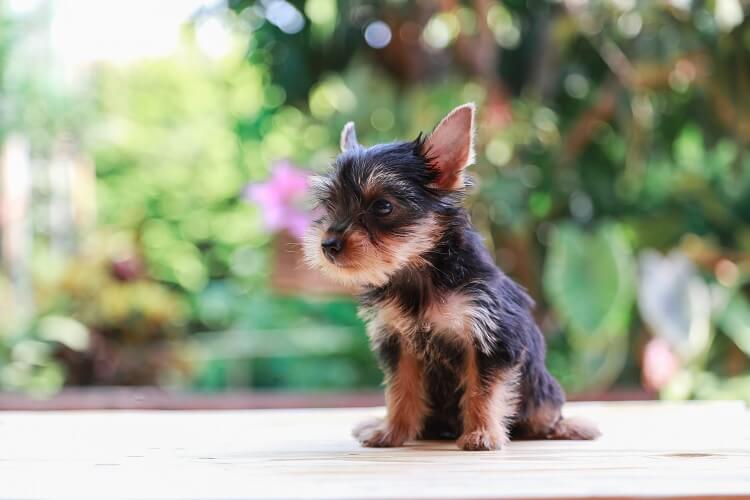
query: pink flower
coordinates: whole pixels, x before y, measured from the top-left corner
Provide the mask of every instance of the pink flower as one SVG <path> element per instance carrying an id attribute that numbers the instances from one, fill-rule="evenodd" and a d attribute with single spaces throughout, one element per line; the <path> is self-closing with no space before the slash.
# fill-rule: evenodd
<path id="1" fill-rule="evenodd" d="M 308 189 L 308 180 L 309 174 L 296 168 L 289 161 L 280 161 L 273 165 L 271 178 L 266 182 L 249 185 L 245 190 L 244 198 L 260 206 L 265 226 L 270 231 L 276 232 L 285 230 L 297 238 L 301 238 L 310 223 L 310 216 L 301 206 Z"/>
<path id="2" fill-rule="evenodd" d="M 642 372 L 642 377 L 644 385 L 647 389 L 654 390 L 659 390 L 666 386 L 679 369 L 680 363 L 678 359 L 672 351 L 667 341 L 661 338 L 653 338 L 646 344 L 643 355 Z"/>

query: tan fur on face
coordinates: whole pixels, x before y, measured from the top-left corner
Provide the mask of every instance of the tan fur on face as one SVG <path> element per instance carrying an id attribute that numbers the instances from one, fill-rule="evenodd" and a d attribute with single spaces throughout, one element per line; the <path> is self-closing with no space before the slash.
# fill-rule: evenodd
<path id="1" fill-rule="evenodd" d="M 311 267 L 317 267 L 333 279 L 343 284 L 353 286 L 362 286 L 366 285 L 381 286 L 388 282 L 392 274 L 408 265 L 421 266 L 427 262 L 420 256 L 433 248 L 440 234 L 440 228 L 435 217 L 430 216 L 421 221 L 419 225 L 410 229 L 407 237 L 384 236 L 379 239 L 376 245 L 363 230 L 351 230 L 345 236 L 346 242 L 338 265 L 330 262 L 322 253 L 321 244 L 325 223 L 311 227 L 304 239 L 304 249 L 306 260 Z"/>
<path id="2" fill-rule="evenodd" d="M 463 383 L 464 393 L 461 403 L 464 431 L 458 442 L 459 447 L 466 450 L 486 450 L 499 449 L 507 443 L 509 427 L 516 412 L 518 404 L 518 392 L 519 370 L 516 368 L 499 371 L 488 380 L 481 378 L 474 351 L 468 351 Z"/>
<path id="3" fill-rule="evenodd" d="M 372 199 L 382 194 L 382 188 L 384 185 L 393 187 L 400 186 L 405 189 L 408 189 L 408 183 L 395 173 L 376 167 L 370 170 L 368 177 L 361 182 L 363 186 L 363 197 Z"/>
<path id="4" fill-rule="evenodd" d="M 385 420 L 370 421 L 360 425 L 354 429 L 354 435 L 363 445 L 373 447 L 381 447 L 400 446 L 405 442 L 416 438 L 420 432 L 427 409 L 423 378 L 423 372 L 420 361 L 408 350 L 402 348 L 395 373 L 390 374 L 386 382 L 386 396 L 387 416 Z"/>

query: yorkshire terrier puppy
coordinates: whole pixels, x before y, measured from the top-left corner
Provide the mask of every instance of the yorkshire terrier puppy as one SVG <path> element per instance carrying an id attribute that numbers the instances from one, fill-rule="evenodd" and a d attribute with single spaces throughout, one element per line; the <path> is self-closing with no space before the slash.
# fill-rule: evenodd
<path id="1" fill-rule="evenodd" d="M 464 171 L 474 160 L 474 105 L 468 103 L 450 112 L 426 138 L 365 147 L 358 144 L 353 123 L 346 124 L 341 135 L 341 153 L 329 175 L 316 179 L 314 187 L 322 216 L 313 225 L 304 242 L 307 261 L 337 280 L 357 288 L 371 343 L 386 375 L 387 417 L 358 426 L 353 434 L 365 447 L 397 447 L 412 439 L 458 438 L 458 446 L 465 450 L 491 450 L 501 448 L 511 436 L 526 439 L 592 439 L 598 436 L 596 427 L 560 415 L 565 393 L 545 368 L 545 342 L 530 313 L 533 303 L 523 289 L 497 268 L 461 204 L 468 184 Z"/>

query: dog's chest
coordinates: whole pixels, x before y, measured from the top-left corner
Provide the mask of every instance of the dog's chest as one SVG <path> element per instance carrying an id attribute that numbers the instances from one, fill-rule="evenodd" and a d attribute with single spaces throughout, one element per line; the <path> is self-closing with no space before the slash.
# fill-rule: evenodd
<path id="1" fill-rule="evenodd" d="M 384 328 L 390 332 L 400 335 L 406 343 L 413 346 L 418 352 L 427 348 L 429 343 L 437 339 L 464 346 L 471 342 L 474 319 L 476 315 L 476 309 L 470 296 L 464 293 L 456 292 L 447 292 L 422 302 L 419 307 L 415 307 L 409 301 L 410 297 L 397 297 L 377 303 L 372 309 L 374 318 L 373 322 L 376 329 Z"/>

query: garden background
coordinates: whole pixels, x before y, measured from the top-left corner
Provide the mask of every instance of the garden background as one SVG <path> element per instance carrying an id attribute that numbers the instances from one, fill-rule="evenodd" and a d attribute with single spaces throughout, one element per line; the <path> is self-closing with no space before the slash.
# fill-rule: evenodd
<path id="1" fill-rule="evenodd" d="M 472 100 L 478 104 L 476 187 L 469 200 L 471 215 L 500 266 L 537 299 L 536 315 L 549 344 L 549 367 L 573 395 L 600 395 L 629 388 L 666 398 L 750 398 L 750 154 L 750 4 L 740 0 L 522 0 L 363 1 L 327 0 L 197 1 L 4 0 L 0 10 L 0 389 L 46 398 L 68 386 L 156 385 L 169 389 L 213 392 L 239 389 L 322 392 L 375 390 L 382 381 L 351 297 L 300 264 L 298 237 L 307 225 L 307 174 L 324 171 L 336 153 L 340 127 L 353 119 L 364 144 L 417 137 L 457 104 Z"/>

